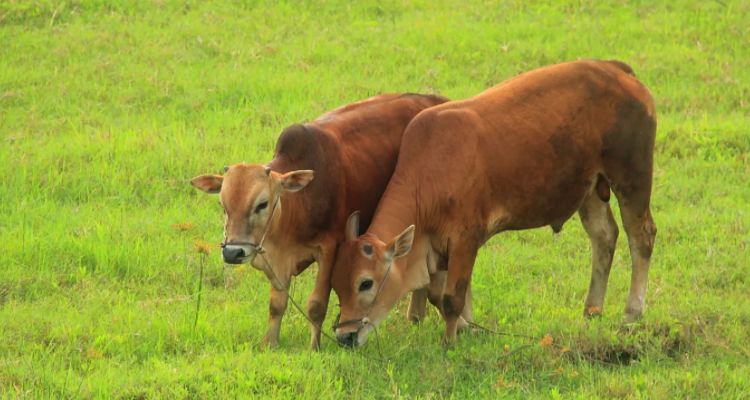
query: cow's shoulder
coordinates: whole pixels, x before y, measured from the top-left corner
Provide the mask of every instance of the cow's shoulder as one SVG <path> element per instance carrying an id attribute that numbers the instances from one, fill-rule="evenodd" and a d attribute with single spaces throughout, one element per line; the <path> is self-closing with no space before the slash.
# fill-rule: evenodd
<path id="1" fill-rule="evenodd" d="M 277 149 L 284 151 L 289 151 L 295 148 L 297 143 L 314 141 L 319 132 L 315 129 L 311 129 L 311 127 L 305 124 L 294 124 L 285 128 L 281 133 L 277 142 Z"/>
<path id="2" fill-rule="evenodd" d="M 310 124 L 294 124 L 284 129 L 278 138 L 275 151 L 275 156 L 282 156 L 291 161 L 296 161 L 306 159 L 312 154 L 318 153 L 336 145 L 336 141 L 332 139 L 329 133 L 317 126 Z"/>
<path id="3" fill-rule="evenodd" d="M 297 170 L 314 170 L 315 178 L 302 190 L 293 194 L 292 207 L 297 208 L 298 215 L 295 219 L 294 235 L 301 241 L 309 240 L 317 236 L 320 232 L 328 230 L 337 208 L 337 198 L 340 194 L 340 143 L 327 130 L 313 124 L 293 124 L 283 130 L 277 142 L 274 158 L 268 165 L 282 172 Z"/>

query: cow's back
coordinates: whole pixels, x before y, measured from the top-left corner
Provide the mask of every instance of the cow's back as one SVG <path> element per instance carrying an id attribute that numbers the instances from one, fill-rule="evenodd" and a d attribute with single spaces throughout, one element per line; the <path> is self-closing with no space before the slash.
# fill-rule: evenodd
<path id="1" fill-rule="evenodd" d="M 455 230 L 454 224 L 467 220 L 482 221 L 480 229 L 489 234 L 506 229 L 527 229 L 546 225 L 569 218 L 580 206 L 582 200 L 598 173 L 603 171 L 609 147 L 619 150 L 629 141 L 638 142 L 637 132 L 625 132 L 619 128 L 633 119 L 647 123 L 654 116 L 653 101 L 647 88 L 634 78 L 631 70 L 623 63 L 589 60 L 559 64 L 516 76 L 470 99 L 448 103 L 429 109 L 414 119 L 404 136 L 399 162 L 392 180 L 419 188 L 422 218 L 429 219 L 429 215 L 441 215 L 441 219 L 425 229 L 433 231 Z M 394 186 L 384 196 L 408 191 Z"/>
<path id="2" fill-rule="evenodd" d="M 345 106 L 313 122 L 337 138 L 340 145 L 341 163 L 337 174 L 340 180 L 347 183 L 340 191 L 342 199 L 334 225 L 343 227 L 348 216 L 355 211 L 360 210 L 362 228 L 367 229 L 379 201 L 394 171 L 404 131 L 413 118 L 425 109 L 447 102 L 447 98 L 441 96 L 406 93 L 408 94 L 387 94 L 373 97 L 364 101 Z"/>
<path id="3" fill-rule="evenodd" d="M 305 213 L 296 215 L 301 240 L 309 239 L 323 232 L 343 236 L 343 227 L 349 215 L 359 209 L 363 227 L 367 226 L 395 168 L 403 134 L 410 121 L 424 109 L 446 102 L 446 98 L 440 96 L 411 94 L 384 94 L 329 111 L 310 123 L 289 127 L 283 132 L 278 141 L 274 158 L 268 165 L 279 172 L 285 172 L 297 169 L 310 169 L 315 171 L 315 179 L 297 194 Z"/>

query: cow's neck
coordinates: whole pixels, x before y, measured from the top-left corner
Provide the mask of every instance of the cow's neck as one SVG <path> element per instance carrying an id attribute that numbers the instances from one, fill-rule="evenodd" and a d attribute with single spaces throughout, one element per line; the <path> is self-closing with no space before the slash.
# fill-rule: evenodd
<path id="1" fill-rule="evenodd" d="M 301 209 L 300 204 L 304 200 L 306 188 L 298 192 L 289 192 L 279 188 L 279 208 L 270 228 L 269 235 L 272 236 L 283 235 L 284 230 L 288 228 L 288 222 L 300 217 L 300 215 L 294 215 L 299 213 Z M 270 168 L 275 172 L 282 174 L 293 171 L 298 170 L 294 164 L 283 158 L 277 157 L 264 165 Z"/>
<path id="2" fill-rule="evenodd" d="M 403 298 L 408 293 L 426 286 L 430 283 L 430 278 L 431 274 L 428 267 L 427 255 L 431 244 L 428 237 L 421 233 L 419 236 L 415 236 L 414 242 L 409 254 L 396 260 L 396 264 L 394 266 L 398 271 L 401 276 L 402 287 L 400 297 Z"/>
<path id="3" fill-rule="evenodd" d="M 281 193 L 280 202 L 280 215 L 276 216 L 269 235 L 282 236 L 276 240 L 290 240 L 296 243 L 303 242 L 314 239 L 320 229 L 324 229 L 332 217 L 332 213 L 336 205 L 335 195 L 337 188 L 330 183 L 330 173 L 325 163 L 316 163 L 307 158 L 294 160 L 282 155 L 278 155 L 264 165 L 281 174 L 298 170 L 315 170 L 315 178 L 304 188 L 296 192 L 285 191 Z"/>
<path id="4" fill-rule="evenodd" d="M 412 247 L 408 255 L 395 260 L 393 266 L 401 276 L 404 285 L 402 296 L 413 290 L 423 287 L 428 284 L 430 279 L 426 257 L 430 244 L 420 225 L 416 186 L 405 180 L 397 179 L 392 179 L 377 209 L 369 228 L 368 232 L 375 235 L 381 240 L 387 244 L 411 225 L 415 225 L 415 233 Z"/>
<path id="5" fill-rule="evenodd" d="M 387 244 L 395 237 L 402 233 L 405 229 L 411 225 L 416 225 L 416 234 L 419 234 L 420 230 L 417 219 L 418 212 L 415 191 L 406 184 L 401 184 L 392 179 L 377 208 L 372 221 L 367 231 L 368 232 L 375 235 Z"/>

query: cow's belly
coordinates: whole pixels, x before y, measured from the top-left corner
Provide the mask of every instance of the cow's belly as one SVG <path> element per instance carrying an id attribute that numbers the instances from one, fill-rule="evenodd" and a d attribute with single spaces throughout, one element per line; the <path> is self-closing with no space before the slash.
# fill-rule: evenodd
<path id="1" fill-rule="evenodd" d="M 585 198 L 592 189 L 597 172 L 593 167 L 582 169 L 577 169 L 572 173 L 560 170 L 545 176 L 541 183 L 524 185 L 522 182 L 506 191 L 496 206 L 499 211 L 493 214 L 501 217 L 504 223 L 495 224 L 495 231 L 532 229 L 550 225 L 554 227 L 559 227 L 577 212 Z"/>

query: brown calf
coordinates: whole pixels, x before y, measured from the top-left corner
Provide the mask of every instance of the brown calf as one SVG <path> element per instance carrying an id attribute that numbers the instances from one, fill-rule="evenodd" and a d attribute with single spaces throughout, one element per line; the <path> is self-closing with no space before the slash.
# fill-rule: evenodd
<path id="1" fill-rule="evenodd" d="M 398 300 L 411 291 L 429 284 L 431 275 L 447 267 L 448 274 L 439 307 L 446 324 L 444 342 L 455 337 L 478 250 L 491 236 L 506 230 L 532 229 L 549 225 L 557 232 L 577 210 L 592 245 L 592 276 L 584 313 L 601 312 L 619 229 L 608 205 L 610 186 L 618 198 L 633 262 L 631 287 L 625 310 L 630 321 L 639 317 L 643 311 L 649 266 L 656 230 L 649 208 L 652 184 L 652 171 L 656 118 L 653 99 L 648 89 L 634 77 L 632 69 L 620 61 L 585 60 L 550 66 L 518 75 L 468 100 L 451 102 L 426 110 L 412 121 L 405 133 L 395 171 L 366 234 L 358 237 L 354 229 L 347 229 L 347 241 L 341 246 L 333 271 L 332 285 L 341 300 L 341 323 L 336 330 L 339 342 L 350 345 L 362 345 L 369 331 L 379 324 Z M 356 226 L 356 216 L 351 217 L 349 226 Z"/>
<path id="2" fill-rule="evenodd" d="M 311 123 L 289 126 L 279 136 L 273 160 L 263 165 L 237 165 L 227 168 L 226 175 L 200 175 L 190 181 L 195 187 L 209 193 L 219 193 L 226 220 L 222 256 L 225 262 L 235 264 L 250 262 L 252 266 L 264 273 L 271 283 L 269 326 L 263 344 L 274 346 L 278 343 L 281 321 L 287 306 L 288 297 L 284 290 L 289 284 L 292 276 L 296 276 L 314 262 L 318 262 L 319 270 L 313 291 L 307 302 L 307 312 L 313 322 L 310 348 L 318 348 L 320 339 L 319 328 L 325 319 L 330 293 L 330 273 L 336 253 L 337 243 L 343 241 L 346 219 L 354 210 L 361 210 L 362 220 L 368 223 L 395 167 L 398 151 L 404 130 L 413 117 L 424 109 L 448 101 L 443 97 L 412 94 L 385 94 L 339 108 L 324 114 Z M 272 271 L 256 252 L 261 240 Z"/>

